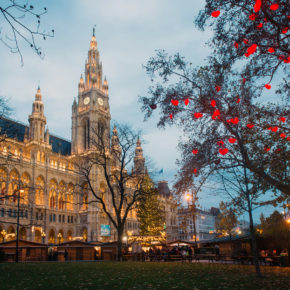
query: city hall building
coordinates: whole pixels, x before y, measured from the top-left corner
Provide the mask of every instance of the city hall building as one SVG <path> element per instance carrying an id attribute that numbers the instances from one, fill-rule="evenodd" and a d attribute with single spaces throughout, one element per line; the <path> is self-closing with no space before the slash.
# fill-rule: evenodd
<path id="1" fill-rule="evenodd" d="M 85 66 L 84 78 L 81 76 L 78 88 L 78 100 L 73 100 L 72 111 L 72 138 L 71 142 L 50 133 L 46 126 L 47 122 L 44 110 L 43 97 L 39 87 L 32 105 L 32 112 L 28 117 L 29 125 L 22 124 L 3 117 L 0 120 L 1 133 L 0 152 L 0 232 L 1 242 L 16 239 L 17 212 L 19 212 L 19 238 L 28 241 L 48 243 L 57 243 L 77 239 L 85 241 L 112 241 L 117 239 L 116 231 L 98 204 L 90 202 L 93 198 L 85 183 L 76 188 L 75 184 L 81 184 L 80 175 L 74 170 L 74 158 L 87 154 L 92 150 L 92 143 L 93 127 L 103 134 L 110 135 L 110 112 L 108 90 L 108 84 L 103 75 L 96 39 L 93 33 Z M 138 235 L 138 224 L 136 213 L 133 209 L 127 219 L 126 230 Z M 98 192 L 106 192 L 106 181 L 101 172 L 96 172 L 95 183 Z M 136 145 L 134 166 L 145 165 L 140 140 Z"/>

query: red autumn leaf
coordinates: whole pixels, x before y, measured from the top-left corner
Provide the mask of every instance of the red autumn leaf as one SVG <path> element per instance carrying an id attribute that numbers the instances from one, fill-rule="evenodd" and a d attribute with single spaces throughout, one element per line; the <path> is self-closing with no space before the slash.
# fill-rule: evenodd
<path id="1" fill-rule="evenodd" d="M 265 87 L 266 89 L 270 90 L 271 89 L 271 85 L 270 84 L 266 84 Z"/>
<path id="2" fill-rule="evenodd" d="M 214 11 L 211 13 L 212 18 L 213 17 L 216 18 L 220 15 L 220 11 L 218 10 Z"/>
<path id="3" fill-rule="evenodd" d="M 268 147 L 264 147 L 265 152 L 271 151 L 269 150 L 272 148 Z"/>
<path id="4" fill-rule="evenodd" d="M 274 128 L 273 126 L 271 130 L 274 132 L 277 132 L 279 128 L 276 126 Z"/>
<path id="5" fill-rule="evenodd" d="M 218 93 L 221 89 L 221 87 L 220 86 L 216 86 L 215 88 Z"/>
<path id="6" fill-rule="evenodd" d="M 234 144 L 236 141 L 236 139 L 231 137 L 228 139 L 229 143 Z"/>
<path id="7" fill-rule="evenodd" d="M 204 115 L 201 113 L 196 112 L 195 114 L 194 112 L 194 117 L 197 119 L 202 117 Z"/>
<path id="8" fill-rule="evenodd" d="M 259 11 L 261 7 L 261 2 L 263 1 L 259 0 L 256 0 L 254 7 L 254 10 L 256 13 L 259 12 Z"/>
<path id="9" fill-rule="evenodd" d="M 263 27 L 263 23 L 260 23 L 257 25 L 257 29 L 259 29 Z"/>
<path id="10" fill-rule="evenodd" d="M 237 50 L 239 46 L 240 45 L 236 42 L 234 42 L 234 45 Z"/>
<path id="11" fill-rule="evenodd" d="M 198 169 L 194 168 L 194 171 L 193 171 L 196 176 L 197 174 L 197 170 Z"/>
<path id="12" fill-rule="evenodd" d="M 239 98 L 238 97 L 236 103 L 240 103 L 241 99 Z"/>
<path id="13" fill-rule="evenodd" d="M 275 3 L 270 6 L 270 10 L 273 10 L 274 11 L 278 9 L 279 8 L 279 4 L 277 3 Z"/>
<path id="14" fill-rule="evenodd" d="M 243 85 L 246 81 L 246 78 L 243 78 L 242 83 L 243 81 Z"/>
<path id="15" fill-rule="evenodd" d="M 275 152 L 276 153 L 278 153 L 282 150 L 279 148 L 277 148 Z"/>
<path id="16" fill-rule="evenodd" d="M 257 48 L 257 44 L 253 44 L 247 49 L 247 53 L 250 55 L 254 53 L 255 53 L 255 52 Z"/>
<path id="17" fill-rule="evenodd" d="M 239 123 L 239 119 L 236 117 L 234 118 L 233 119 L 232 123 L 234 124 L 238 124 Z"/>
<path id="18" fill-rule="evenodd" d="M 213 100 L 211 102 L 212 107 L 215 107 L 216 106 L 216 102 L 217 101 Z"/>
<path id="19" fill-rule="evenodd" d="M 170 119 L 173 119 L 173 114 L 171 114 L 169 115 Z"/>
<path id="20" fill-rule="evenodd" d="M 247 128 L 251 129 L 256 125 L 249 123 L 251 124 L 247 124 Z"/>
<path id="21" fill-rule="evenodd" d="M 267 18 L 264 18 L 264 22 L 268 22 Z"/>
<path id="22" fill-rule="evenodd" d="M 250 20 L 253 21 L 257 18 L 257 15 L 255 14 L 251 14 L 249 17 Z"/>
<path id="23" fill-rule="evenodd" d="M 268 127 L 267 130 L 272 130 L 272 127 Z"/>
<path id="24" fill-rule="evenodd" d="M 284 139 L 285 137 L 286 139 L 286 134 L 285 133 L 281 133 L 280 136 L 280 137 Z"/>
<path id="25" fill-rule="evenodd" d="M 215 110 L 212 116 L 213 121 L 214 120 L 221 115 L 220 114 L 220 113 L 218 109 L 216 110 Z"/>
<path id="26" fill-rule="evenodd" d="M 275 51 L 276 50 L 272 47 L 271 46 L 268 50 L 269 53 L 274 53 Z"/>
<path id="27" fill-rule="evenodd" d="M 288 31 L 288 27 L 284 27 L 282 30 L 282 34 L 286 34 Z"/>
<path id="28" fill-rule="evenodd" d="M 150 108 L 153 110 L 155 110 L 157 107 L 157 105 L 155 104 L 150 104 Z"/>
<path id="29" fill-rule="evenodd" d="M 287 141 L 290 141 L 290 137 L 287 137 Z"/>
<path id="30" fill-rule="evenodd" d="M 222 140 L 218 141 L 217 140 L 217 144 L 220 146 L 223 146 L 224 145 L 224 141 Z"/>
<path id="31" fill-rule="evenodd" d="M 248 44 L 248 40 L 246 39 L 243 40 L 244 44 Z"/>
<path id="32" fill-rule="evenodd" d="M 228 149 L 226 148 L 221 148 L 220 147 L 219 152 L 221 155 L 226 155 L 228 153 Z"/>
<path id="33" fill-rule="evenodd" d="M 198 154 L 198 149 L 193 149 L 192 152 L 194 155 Z"/>
<path id="34" fill-rule="evenodd" d="M 281 117 L 278 119 L 282 122 L 285 122 L 286 120 L 286 118 L 285 117 Z"/>
<path id="35" fill-rule="evenodd" d="M 187 106 L 189 103 L 189 99 L 187 97 L 184 101 L 184 104 Z"/>
<path id="36" fill-rule="evenodd" d="M 171 102 L 174 106 L 178 106 L 179 102 L 178 100 L 171 100 Z"/>

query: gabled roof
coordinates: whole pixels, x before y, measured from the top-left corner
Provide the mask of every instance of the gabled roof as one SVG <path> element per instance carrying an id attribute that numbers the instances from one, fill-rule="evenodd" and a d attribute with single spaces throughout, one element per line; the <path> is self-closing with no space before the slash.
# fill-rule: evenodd
<path id="1" fill-rule="evenodd" d="M 79 247 L 77 246 L 82 247 L 93 247 L 96 245 L 87 242 L 76 240 L 72 240 L 74 241 L 67 241 L 60 244 L 56 244 L 55 246 L 60 247 L 64 246 Z"/>
<path id="2" fill-rule="evenodd" d="M 24 139 L 25 131 L 29 132 L 28 131 L 29 127 L 21 122 L 0 116 L 0 126 L 1 130 L 0 133 L 2 134 L 6 134 L 8 138 L 15 139 L 20 142 L 24 142 Z M 52 150 L 54 153 L 58 153 L 62 155 L 70 155 L 71 153 L 71 142 L 60 137 L 58 137 L 54 135 L 50 135 L 49 138 L 49 142 L 52 146 Z"/>

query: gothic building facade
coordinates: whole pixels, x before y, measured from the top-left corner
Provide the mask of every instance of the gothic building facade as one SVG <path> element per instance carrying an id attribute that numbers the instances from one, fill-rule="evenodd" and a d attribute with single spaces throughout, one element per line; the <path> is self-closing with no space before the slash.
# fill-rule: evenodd
<path id="1" fill-rule="evenodd" d="M 99 206 L 90 202 L 92 198 L 87 186 L 83 184 L 76 189 L 76 184 L 82 184 L 79 175 L 74 169 L 74 158 L 83 154 L 88 154 L 92 148 L 92 141 L 95 135 L 93 129 L 98 131 L 97 136 L 104 136 L 106 142 L 110 143 L 110 112 L 107 80 L 103 77 L 102 66 L 95 36 L 93 33 L 85 67 L 85 75 L 81 76 L 78 88 L 78 99 L 73 101 L 72 110 L 72 138 L 71 142 L 53 135 L 48 130 L 40 88 L 38 88 L 32 107 L 32 113 L 28 116 L 29 126 L 2 117 L 0 121 L 1 135 L 6 136 L 0 140 L 0 238 L 7 240 L 15 239 L 17 218 L 19 211 L 19 238 L 36 242 L 55 243 L 75 239 L 81 239 L 85 241 L 105 241 L 116 240 L 116 232 Z M 136 213 L 133 209 L 127 219 L 126 229 L 134 234 L 138 234 L 138 225 Z M 145 167 L 141 144 L 139 139 L 136 145 L 134 164 L 135 168 Z M 105 191 L 106 185 L 105 180 L 100 171 L 95 171 L 95 186 L 100 192 Z M 113 137 L 117 134 L 115 130 Z"/>

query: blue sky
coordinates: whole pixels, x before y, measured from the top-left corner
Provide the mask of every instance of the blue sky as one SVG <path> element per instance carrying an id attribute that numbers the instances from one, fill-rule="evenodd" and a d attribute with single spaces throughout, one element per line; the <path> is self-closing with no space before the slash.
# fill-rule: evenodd
<path id="1" fill-rule="evenodd" d="M 71 107 L 73 100 L 77 95 L 77 87 L 80 76 L 83 71 L 93 27 L 96 23 L 96 37 L 103 66 L 103 72 L 106 76 L 109 84 L 109 95 L 112 120 L 131 124 L 135 129 L 142 129 L 144 142 L 143 146 L 145 155 L 150 157 L 157 169 L 164 169 L 163 178 L 168 180 L 171 185 L 176 171 L 175 161 L 178 157 L 177 146 L 179 131 L 175 128 L 170 128 L 163 131 L 156 128 L 156 119 L 152 119 L 144 123 L 138 100 L 138 96 L 146 94 L 150 81 L 142 67 L 156 49 L 164 49 L 170 53 L 180 52 L 195 65 L 200 65 L 210 52 L 205 43 L 211 35 L 210 31 L 200 32 L 193 26 L 193 20 L 199 10 L 203 7 L 204 1 L 198 0 L 183 0 L 181 5 L 181 1 L 167 0 L 149 0 L 145 1 L 137 0 L 110 0 L 104 1 L 96 0 L 45 1 L 31 1 L 35 7 L 47 7 L 48 12 L 42 19 L 42 28 L 55 29 L 55 38 L 39 42 L 45 53 L 45 59 L 41 59 L 26 46 L 22 47 L 24 58 L 24 64 L 22 68 L 18 55 L 10 53 L 6 47 L 0 45 L 1 62 L 0 67 L 0 95 L 10 99 L 10 104 L 14 109 L 13 118 L 27 123 L 37 86 L 41 87 L 47 122 L 50 132 L 69 139 L 71 138 Z M 201 195 L 201 205 L 206 207 L 217 206 L 220 199 L 205 190 Z"/>

